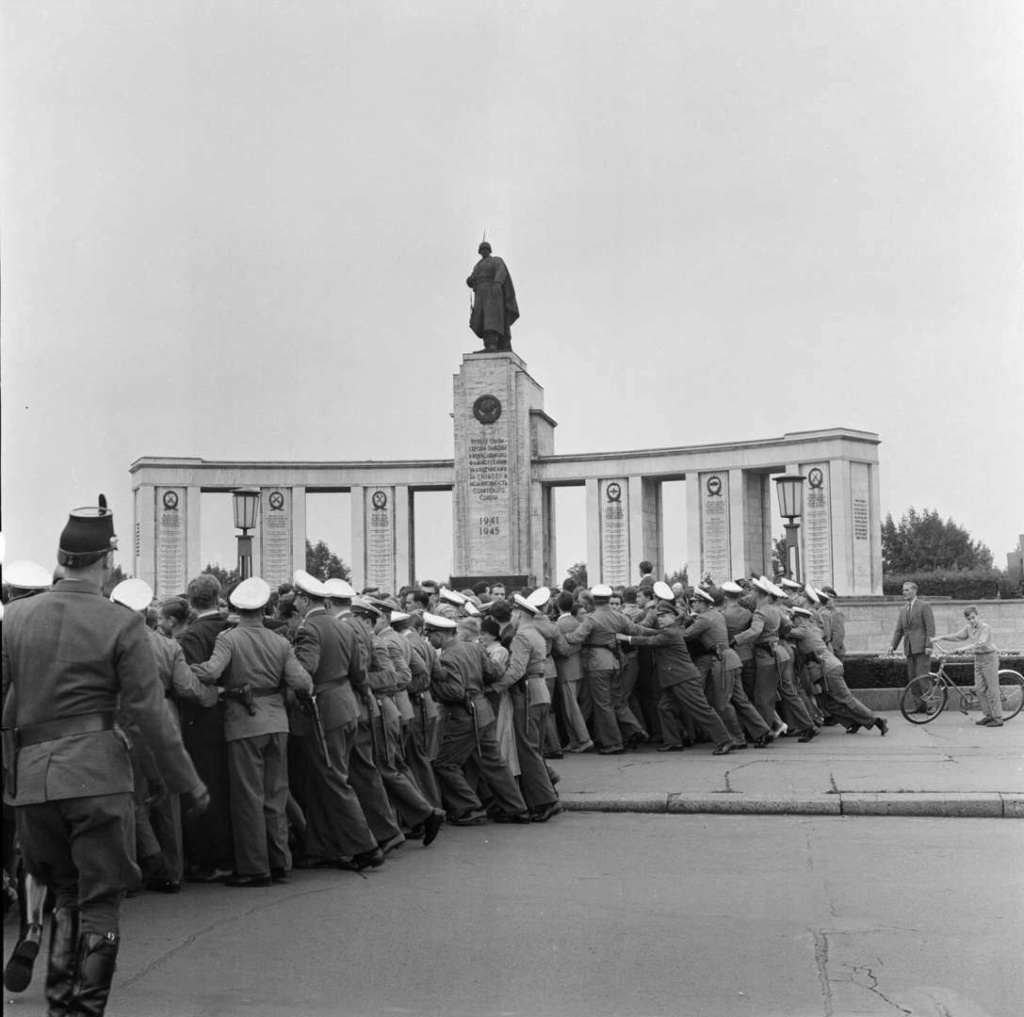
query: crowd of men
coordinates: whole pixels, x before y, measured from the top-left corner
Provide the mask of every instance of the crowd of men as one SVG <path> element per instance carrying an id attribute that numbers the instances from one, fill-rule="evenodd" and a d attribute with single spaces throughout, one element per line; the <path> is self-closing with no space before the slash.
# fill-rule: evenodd
<path id="1" fill-rule="evenodd" d="M 25 561 L 7 567 L 3 667 L 6 803 L 15 808 L 23 871 L 18 885 L 23 928 L 4 975 L 9 988 L 25 988 L 41 941 L 43 902 L 48 889 L 54 902 L 46 992 L 53 1013 L 103 1013 L 117 952 L 117 915 L 122 895 L 142 889 L 176 894 L 185 881 L 254 889 L 288 881 L 293 868 L 379 869 L 390 852 L 412 840 L 429 847 L 445 826 L 547 822 L 561 811 L 553 762 L 569 751 L 617 755 L 653 740 L 666 753 L 708 741 L 714 755 L 767 746 L 786 733 L 806 743 L 827 723 L 886 731 L 886 724 L 852 696 L 843 679 L 844 627 L 834 591 L 758 576 L 694 589 L 655 581 L 646 562 L 637 586 L 509 590 L 497 583 L 459 591 L 428 582 L 398 591 L 356 590 L 340 577 L 322 581 L 302 570 L 275 591 L 257 577 L 224 591 L 213 575 L 196 575 L 181 594 L 156 603 L 146 582 L 130 578 L 108 590 L 116 541 L 111 515 L 102 505 L 72 513 L 59 545 L 60 579 Z"/>

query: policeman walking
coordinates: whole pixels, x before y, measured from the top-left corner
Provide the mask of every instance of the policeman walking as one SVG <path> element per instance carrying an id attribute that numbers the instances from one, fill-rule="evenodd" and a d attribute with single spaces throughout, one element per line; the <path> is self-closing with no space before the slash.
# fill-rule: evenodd
<path id="1" fill-rule="evenodd" d="M 103 585 L 112 575 L 116 545 L 112 515 L 102 494 L 98 506 L 74 509 L 60 537 L 58 560 L 66 575 L 49 593 L 10 604 L 3 625 L 2 693 L 15 695 L 14 728 L 3 732 L 8 767 L 5 800 L 16 808 L 16 826 L 28 871 L 52 890 L 55 900 L 45 992 L 50 1014 L 102 1015 L 106 1008 L 119 946 L 119 908 L 127 888 L 138 880 L 132 833 L 132 770 L 126 736 L 113 723 L 119 708 L 138 727 L 160 765 L 171 792 L 188 792 L 197 810 L 208 806 L 208 795 L 184 749 L 179 734 L 164 706 L 164 696 L 144 621 L 101 595 Z"/>

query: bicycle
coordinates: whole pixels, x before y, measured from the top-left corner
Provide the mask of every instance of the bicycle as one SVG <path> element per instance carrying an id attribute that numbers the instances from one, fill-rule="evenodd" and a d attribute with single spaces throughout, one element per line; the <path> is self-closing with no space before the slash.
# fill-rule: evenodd
<path id="1" fill-rule="evenodd" d="M 899 702 L 901 714 L 912 724 L 921 725 L 929 723 L 943 712 L 952 691 L 958 698 L 958 708 L 965 716 L 969 710 L 981 707 L 973 686 L 958 686 L 946 671 L 946 653 L 938 657 L 938 670 L 911 680 L 901 692 Z M 998 671 L 1003 722 L 1013 719 L 1024 707 L 1024 676 L 1010 668 Z M 973 656 L 963 656 L 961 663 L 973 663 Z"/>

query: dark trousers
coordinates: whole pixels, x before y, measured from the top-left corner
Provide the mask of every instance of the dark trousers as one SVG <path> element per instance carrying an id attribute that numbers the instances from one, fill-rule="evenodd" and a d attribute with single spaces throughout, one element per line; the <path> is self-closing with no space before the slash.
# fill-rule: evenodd
<path id="1" fill-rule="evenodd" d="M 325 732 L 327 752 L 332 768 L 328 767 L 312 736 L 301 739 L 306 762 L 307 784 L 304 795 L 306 824 L 305 851 L 309 857 L 324 859 L 333 859 L 373 850 L 377 845 L 360 804 L 359 798 L 350 781 L 350 758 L 354 749 L 358 727 L 354 722 Z"/>
<path id="2" fill-rule="evenodd" d="M 587 684 L 581 691 L 581 709 L 585 717 L 593 716 L 593 727 L 596 740 L 602 748 L 618 748 L 622 746 L 622 739 L 642 730 L 641 726 L 623 698 L 622 678 L 618 668 L 589 671 Z"/>
<path id="3" fill-rule="evenodd" d="M 230 867 L 234 852 L 229 800 L 229 782 L 226 741 L 224 735 L 225 704 L 207 708 L 183 701 L 180 705 L 182 739 L 200 778 L 206 785 L 211 799 L 208 811 L 183 821 L 184 854 L 186 866 L 224 868 Z"/>
<path id="4" fill-rule="evenodd" d="M 350 767 L 349 772 L 350 782 L 357 795 L 365 817 L 375 841 L 381 843 L 398 836 L 401 830 L 384 786 L 383 780 L 374 761 L 373 738 L 369 722 L 365 720 L 359 720 L 355 744 L 349 758 Z"/>
<path id="5" fill-rule="evenodd" d="M 440 787 L 445 809 L 454 817 L 481 810 L 481 801 L 471 787 L 462 769 L 470 759 L 474 761 L 495 800 L 496 806 L 507 815 L 518 815 L 528 810 L 523 797 L 501 754 L 495 735 L 495 725 L 493 721 L 476 730 L 474 719 L 469 712 L 460 708 L 448 710 L 441 726 L 441 740 L 434 766 Z"/>
<path id="6" fill-rule="evenodd" d="M 395 809 L 411 828 L 422 823 L 432 814 L 433 809 L 416 784 L 401 752 L 401 727 L 396 717 L 393 721 L 382 716 L 374 719 L 376 735 L 374 759 L 385 789 Z"/>
<path id="7" fill-rule="evenodd" d="M 421 707 L 417 707 L 404 735 L 404 749 L 406 762 L 419 788 L 429 803 L 436 808 L 441 808 L 441 795 L 431 761 L 436 754 L 436 737 L 437 717 L 425 717 Z"/>
<path id="8" fill-rule="evenodd" d="M 520 790 L 528 808 L 534 810 L 556 802 L 558 798 L 550 779 L 540 746 L 540 738 L 549 710 L 549 706 L 528 706 L 528 693 L 518 689 L 512 689 L 511 694 L 513 709 L 513 725 L 516 741 L 516 748 L 520 766 Z"/>
<path id="9" fill-rule="evenodd" d="M 120 903 L 128 887 L 137 885 L 140 874 L 134 860 L 134 803 L 130 792 L 109 795 L 74 798 L 16 807 L 17 832 L 27 872 L 53 891 L 57 908 L 80 908 L 80 929 L 82 933 L 117 934 Z"/>
<path id="10" fill-rule="evenodd" d="M 704 692 L 703 681 L 699 676 L 662 688 L 659 705 L 664 744 L 669 745 L 682 745 L 681 718 L 688 718 L 701 727 L 716 746 L 732 743 L 732 739 L 721 718 L 710 706 Z"/>
<path id="11" fill-rule="evenodd" d="M 235 871 L 242 875 L 268 875 L 272 869 L 291 869 L 286 810 L 288 795 L 287 746 L 288 734 L 272 733 L 234 740 L 228 743 L 232 827 L 234 836 Z"/>

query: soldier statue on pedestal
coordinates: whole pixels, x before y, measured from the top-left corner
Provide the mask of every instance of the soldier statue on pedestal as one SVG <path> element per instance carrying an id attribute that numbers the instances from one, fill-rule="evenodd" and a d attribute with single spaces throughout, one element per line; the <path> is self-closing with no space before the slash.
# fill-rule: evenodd
<path id="1" fill-rule="evenodd" d="M 484 352 L 511 351 L 511 325 L 520 317 L 513 283 L 503 259 L 492 255 L 491 245 L 485 240 L 478 246 L 478 253 L 482 256 L 467 279 L 467 284 L 473 291 L 474 295 L 469 324 L 472 331 L 484 341 Z"/>

